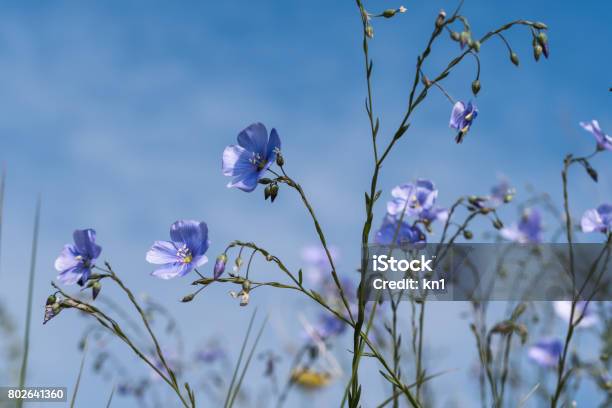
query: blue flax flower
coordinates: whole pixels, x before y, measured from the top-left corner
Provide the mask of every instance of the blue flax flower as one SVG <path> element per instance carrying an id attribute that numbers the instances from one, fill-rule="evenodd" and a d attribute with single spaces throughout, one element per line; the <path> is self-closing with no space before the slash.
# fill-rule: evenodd
<path id="1" fill-rule="evenodd" d="M 146 255 L 146 260 L 151 264 L 161 265 L 161 267 L 154 271 L 151 275 L 164 279 L 170 279 L 179 276 L 184 276 L 196 268 L 204 264 L 208 261 L 207 257 L 204 255 L 209 246 L 207 223 L 190 220 L 181 220 L 172 224 L 170 231 L 171 241 L 155 241 L 151 248 Z"/>
<path id="2" fill-rule="evenodd" d="M 318 336 L 322 339 L 326 339 L 340 335 L 346 330 L 346 324 L 335 316 L 329 313 L 324 313 L 326 314 L 320 316 L 318 323 L 315 325 L 315 329 Z"/>
<path id="3" fill-rule="evenodd" d="M 461 101 L 457 101 L 453 107 L 449 124 L 450 127 L 458 130 L 458 133 L 456 137 L 456 143 L 461 143 L 464 137 L 467 133 L 478 114 L 478 108 L 470 101 L 467 105 Z"/>
<path id="4" fill-rule="evenodd" d="M 376 234 L 374 239 L 376 244 L 383 245 L 391 245 L 393 242 L 393 238 L 396 237 L 395 242 L 396 245 L 409 244 L 421 245 L 426 243 L 426 236 L 416 225 L 412 225 L 404 221 L 403 220 L 398 230 L 399 219 L 387 215 L 384 219 L 382 225 Z"/>
<path id="5" fill-rule="evenodd" d="M 601 129 L 599 124 L 597 120 L 592 120 L 589 122 L 580 122 L 580 126 L 587 131 L 591 133 L 595 137 L 597 145 L 597 150 L 607 150 L 612 151 L 612 137 L 604 133 Z"/>
<path id="6" fill-rule="evenodd" d="M 55 269 L 60 272 L 57 279 L 64 284 L 72 284 L 77 283 L 82 287 L 89 278 L 95 261 L 100 255 L 102 248 L 95 243 L 96 233 L 94 229 L 86 229 L 82 230 L 75 230 L 73 234 L 74 244 L 66 244 L 55 262 Z"/>
<path id="7" fill-rule="evenodd" d="M 581 220 L 581 225 L 582 231 L 586 233 L 597 232 L 607 233 L 612 231 L 612 204 L 603 204 L 595 209 L 590 209 L 585 212 Z"/>
<path id="8" fill-rule="evenodd" d="M 514 224 L 510 227 L 504 228 L 500 231 L 502 237 L 511 241 L 522 244 L 531 243 L 540 243 L 542 240 L 542 222 L 540 213 L 534 209 L 526 209 L 523 214 L 519 222 Z"/>
<path id="9" fill-rule="evenodd" d="M 546 338 L 539 341 L 529 348 L 528 353 L 529 358 L 537 364 L 543 367 L 554 367 L 558 364 L 563 348 L 563 344 L 559 339 L 553 338 Z"/>
<path id="10" fill-rule="evenodd" d="M 437 198 L 438 191 L 430 180 L 419 179 L 414 183 L 406 183 L 396 187 L 391 192 L 393 199 L 387 203 L 387 211 L 389 215 L 399 218 L 404 212 L 404 219 L 413 216 L 418 216 L 425 211 L 432 209 Z"/>
<path id="11" fill-rule="evenodd" d="M 223 175 L 232 177 L 232 181 L 226 185 L 230 188 L 235 187 L 246 192 L 250 192 L 255 189 L 259 180 L 264 177 L 266 171 L 274 161 L 278 152 L 280 151 L 281 143 L 277 131 L 273 128 L 270 133 L 269 137 L 265 126 L 260 123 L 254 123 L 249 126 L 240 132 L 237 138 L 238 144 L 226 147 L 223 153 L 222 164 Z"/>

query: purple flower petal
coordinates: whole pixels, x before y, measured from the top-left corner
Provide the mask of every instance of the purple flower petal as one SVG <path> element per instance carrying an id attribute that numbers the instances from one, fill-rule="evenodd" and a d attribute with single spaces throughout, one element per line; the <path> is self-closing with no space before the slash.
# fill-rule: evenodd
<path id="1" fill-rule="evenodd" d="M 80 254 L 81 255 L 91 260 L 97 259 L 101 252 L 101 247 L 95 244 L 96 234 L 95 230 L 91 229 L 86 229 L 84 230 L 75 230 L 73 234 L 73 238 L 77 249 Z"/>
<path id="2" fill-rule="evenodd" d="M 157 264 L 161 265 L 165 264 L 174 263 L 181 261 L 181 260 L 177 255 L 178 249 L 174 243 L 166 241 L 155 241 L 151 248 L 146 255 L 146 261 L 153 264 Z"/>
<path id="3" fill-rule="evenodd" d="M 457 101 L 454 105 L 451 114 L 449 125 L 452 128 L 456 129 L 460 129 L 464 114 L 466 110 L 465 104 L 461 101 Z"/>
<path id="4" fill-rule="evenodd" d="M 248 151 L 258 153 L 262 155 L 266 153 L 268 142 L 268 135 L 266 127 L 261 123 L 257 122 L 257 123 L 252 124 L 240 132 L 237 138 L 239 145 Z"/>
<path id="5" fill-rule="evenodd" d="M 172 264 L 166 264 L 152 272 L 151 275 L 155 276 L 159 278 L 167 280 L 173 278 L 185 275 L 193 270 L 193 265 L 186 263 L 176 263 Z"/>
<path id="6" fill-rule="evenodd" d="M 188 249 L 191 251 L 193 256 L 198 256 L 204 254 L 208 248 L 208 229 L 206 223 L 192 220 L 180 220 L 171 225 L 170 236 L 173 242 L 178 243 L 178 242 L 186 244 Z"/>

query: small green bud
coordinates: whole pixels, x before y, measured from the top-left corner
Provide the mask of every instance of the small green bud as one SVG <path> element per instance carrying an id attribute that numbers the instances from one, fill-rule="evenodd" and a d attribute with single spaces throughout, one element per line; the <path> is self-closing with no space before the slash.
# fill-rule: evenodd
<path id="1" fill-rule="evenodd" d="M 267 185 L 264 190 L 264 197 L 266 201 L 270 196 L 271 194 L 271 185 Z"/>
<path id="2" fill-rule="evenodd" d="M 472 232 L 468 230 L 464 230 L 463 233 L 464 238 L 468 240 L 471 240 L 473 238 L 473 234 Z"/>
<path id="3" fill-rule="evenodd" d="M 92 290 L 92 296 L 93 300 L 95 300 L 99 294 L 100 291 L 102 287 L 100 282 L 97 280 L 93 282 L 91 286 Z"/>
<path id="4" fill-rule="evenodd" d="M 262 178 L 257 182 L 260 184 L 266 185 L 271 183 L 273 181 L 269 178 Z"/>
<path id="5" fill-rule="evenodd" d="M 495 229 L 499 230 L 503 228 L 503 224 L 501 220 L 497 219 L 496 218 L 493 222 L 493 225 Z"/>
<path id="6" fill-rule="evenodd" d="M 479 41 L 475 40 L 470 44 L 471 48 L 478 52 L 480 51 L 480 47 L 481 45 Z"/>
<path id="7" fill-rule="evenodd" d="M 279 151 L 276 155 L 276 164 L 281 167 L 284 165 L 284 159 L 281 153 Z"/>
<path id="8" fill-rule="evenodd" d="M 270 186 L 270 198 L 273 203 L 278 194 L 279 188 L 277 184 L 276 183 L 271 185 Z"/>
<path id="9" fill-rule="evenodd" d="M 465 31 L 462 31 L 460 35 L 460 42 L 463 46 L 467 44 L 471 41 L 471 36 L 469 32 Z"/>
<path id="10" fill-rule="evenodd" d="M 451 31 L 450 36 L 452 40 L 456 41 L 460 41 L 461 36 L 459 32 L 453 31 Z"/>
<path id="11" fill-rule="evenodd" d="M 503 200 L 505 204 L 510 203 L 513 199 L 514 198 L 513 194 L 506 194 Z"/>
<path id="12" fill-rule="evenodd" d="M 446 19 L 446 13 L 444 10 L 440 10 L 440 11 L 436 19 L 436 20 L 435 24 L 437 28 L 439 28 L 443 27 L 444 24 Z"/>
<path id="13" fill-rule="evenodd" d="M 48 306 L 56 303 L 57 299 L 55 295 L 51 295 L 47 298 L 46 305 Z"/>
<path id="14" fill-rule="evenodd" d="M 534 46 L 534 59 L 538 62 L 543 51 L 543 49 L 541 45 L 538 44 Z"/>
<path id="15" fill-rule="evenodd" d="M 538 43 L 544 47 L 547 43 L 548 41 L 547 36 L 544 32 L 540 32 L 537 37 L 537 39 Z"/>
<path id="16" fill-rule="evenodd" d="M 243 291 L 248 293 L 250 291 L 251 287 L 251 282 L 248 280 L 244 280 L 242 283 L 242 289 Z"/>
<path id="17" fill-rule="evenodd" d="M 383 11 L 382 16 L 386 18 L 390 18 L 394 16 L 397 12 L 397 10 L 395 9 L 388 9 Z"/>
<path id="18" fill-rule="evenodd" d="M 374 36 L 374 31 L 372 26 L 368 24 L 365 29 L 366 36 L 369 38 L 373 38 Z"/>
<path id="19" fill-rule="evenodd" d="M 533 25 L 533 27 L 540 30 L 549 28 L 547 26 L 547 25 L 541 22 L 535 22 Z"/>
<path id="20" fill-rule="evenodd" d="M 185 296 L 181 299 L 181 302 L 188 303 L 186 302 L 191 302 L 194 298 L 195 297 L 195 293 L 192 293 Z"/>
<path id="21" fill-rule="evenodd" d="M 514 52 L 511 52 L 510 57 L 511 61 L 515 66 L 519 66 L 519 59 L 518 55 Z"/>
<path id="22" fill-rule="evenodd" d="M 426 87 L 430 87 L 431 86 L 431 82 L 427 76 L 423 74 L 422 76 L 421 74 L 421 80 L 422 84 Z"/>
<path id="23" fill-rule="evenodd" d="M 472 86 L 472 91 L 474 95 L 477 95 L 481 88 L 480 81 L 478 80 L 474 80 L 472 83 L 471 88 Z"/>

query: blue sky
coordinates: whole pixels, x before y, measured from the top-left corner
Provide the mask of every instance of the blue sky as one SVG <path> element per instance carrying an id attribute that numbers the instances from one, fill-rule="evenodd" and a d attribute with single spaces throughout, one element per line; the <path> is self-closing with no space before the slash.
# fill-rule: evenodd
<path id="1" fill-rule="evenodd" d="M 54 275 L 52 260 L 75 228 L 95 227 L 105 255 L 136 292 L 146 292 L 164 302 L 182 320 L 190 346 L 220 332 L 236 347 L 250 315 L 227 296 L 227 288 L 217 288 L 188 306 L 174 302 L 190 291 L 189 278 L 164 283 L 149 276 L 144 254 L 153 240 L 166 238 L 170 224 L 178 218 L 203 219 L 210 224 L 212 258 L 232 239 L 254 240 L 285 258 L 290 265 L 298 267 L 300 248 L 317 240 L 310 222 L 294 193 L 283 191 L 273 206 L 263 202 L 259 191 L 250 195 L 227 189 L 220 171 L 221 152 L 243 127 L 257 120 L 279 130 L 289 171 L 305 187 L 332 242 L 343 251 L 342 266 L 348 275 L 357 264 L 364 195 L 371 171 L 370 142 L 363 102 L 365 95 L 358 14 L 352 1 L 281 2 L 236 0 L 229 2 L 6 2 L 0 20 L 0 162 L 6 163 L 8 177 L 0 277 L 0 295 L 20 321 L 23 309 L 35 195 L 43 194 L 43 212 L 35 311 L 40 311 Z M 381 180 L 384 198 L 394 185 L 419 177 L 432 178 L 438 187 L 440 204 L 448 204 L 461 194 L 486 193 L 500 173 L 511 179 L 521 194 L 528 183 L 560 200 L 560 162 L 567 152 L 590 153 L 594 142 L 578 125 L 578 121 L 598 118 L 604 130 L 612 130 L 610 80 L 611 2 L 519 2 L 466 1 L 464 9 L 477 36 L 517 17 L 544 21 L 550 26 L 551 58 L 536 65 L 532 58 L 528 31 L 515 29 L 507 36 L 522 59 L 519 70 L 510 64 L 503 43 L 494 40 L 482 47 L 482 89 L 476 101 L 481 112 L 464 144 L 456 146 L 448 122 L 450 103 L 435 91 L 414 115 L 411 128 L 386 163 Z M 424 46 L 439 8 L 454 9 L 455 1 L 409 2 L 407 13 L 391 20 L 375 21 L 375 37 L 372 43 L 376 108 L 381 117 L 381 137 L 390 137 L 403 112 L 417 54 Z M 43 385 L 61 378 L 71 385 L 81 357 L 73 351 L 84 321 L 68 312 L 42 329 L 38 324 L 38 313 L 34 318 L 31 382 Z M 571 176 L 575 214 L 612 198 L 611 158 L 602 156 L 593 162 L 601 177 L 597 186 L 578 170 Z M 432 307 L 432 351 L 473 347 L 466 322 L 447 318 L 444 304 Z M 272 291 L 252 301 L 295 337 L 291 308 L 279 314 L 279 305 L 299 308 L 309 304 Z M 445 86 L 456 99 L 469 99 L 475 61 L 467 59 L 448 79 Z M 457 52 L 457 45 L 445 38 L 437 44 L 424 72 L 434 74 Z M 91 375 L 84 379 L 83 401 L 98 401 L 100 379 Z M 460 372 L 440 381 L 459 396 L 467 375 Z M 277 328 L 266 333 L 266 348 L 279 348 Z M 374 376 L 370 404 L 385 397 Z M 441 340 L 456 331 L 465 332 L 456 346 Z M 369 1 L 373 10 L 401 5 L 390 1 Z M 466 366 L 476 355 L 449 358 L 451 362 Z M 320 398 L 336 402 L 337 387 Z M 263 274 L 276 273 L 261 265 Z M 385 209 L 377 208 L 377 221 Z"/>

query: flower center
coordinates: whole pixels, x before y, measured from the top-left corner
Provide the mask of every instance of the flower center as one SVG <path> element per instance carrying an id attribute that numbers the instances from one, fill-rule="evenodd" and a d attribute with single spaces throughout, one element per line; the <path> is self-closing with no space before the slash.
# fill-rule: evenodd
<path id="1" fill-rule="evenodd" d="M 180 248 L 179 248 L 177 252 L 177 256 L 180 260 L 180 262 L 185 263 L 190 263 L 193 259 L 193 257 L 190 249 L 185 244 Z"/>
<path id="2" fill-rule="evenodd" d="M 85 258 L 81 255 L 77 255 L 75 258 L 77 261 L 82 262 L 82 263 L 84 267 L 89 268 L 91 265 L 91 263 L 89 259 Z"/>
<path id="3" fill-rule="evenodd" d="M 251 158 L 250 161 L 258 170 L 262 170 L 265 167 L 266 163 L 263 157 L 258 153 L 253 153 Z"/>

